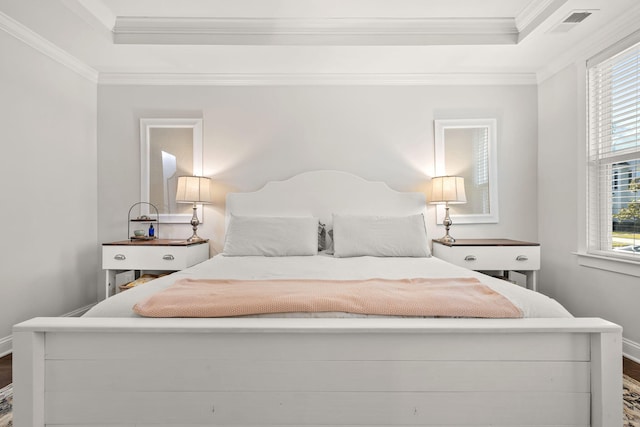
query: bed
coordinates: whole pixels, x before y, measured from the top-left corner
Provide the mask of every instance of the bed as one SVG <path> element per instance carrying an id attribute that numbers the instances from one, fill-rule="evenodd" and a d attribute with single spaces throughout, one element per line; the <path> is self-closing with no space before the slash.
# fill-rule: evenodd
<path id="1" fill-rule="evenodd" d="M 429 257 L 337 256 L 324 252 L 307 256 L 216 256 L 201 264 L 139 286 L 101 302 L 81 318 L 36 318 L 14 326 L 15 426 L 61 426 L 400 426 L 620 426 L 622 422 L 622 328 L 599 318 L 573 318 L 560 304 L 541 294 Z M 273 314 L 215 318 L 141 318 L 130 309 L 135 303 L 160 294 L 181 280 L 233 279 L 255 281 L 274 279 L 364 280 L 373 277 L 392 280 L 409 277 L 462 278 L 478 281 L 518 307 L 524 318 L 474 318 L 372 315 L 335 312 Z M 331 229 L 335 214 L 393 216 L 426 214 L 424 194 L 395 192 L 382 183 L 373 183 L 340 171 L 316 171 L 301 174 L 286 181 L 269 183 L 257 192 L 228 194 L 226 210 L 228 231 L 234 216 L 312 216 Z"/>

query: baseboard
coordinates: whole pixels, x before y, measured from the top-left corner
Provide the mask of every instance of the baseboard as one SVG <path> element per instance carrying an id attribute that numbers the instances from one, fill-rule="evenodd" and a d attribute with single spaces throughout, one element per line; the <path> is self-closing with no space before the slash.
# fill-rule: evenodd
<path id="1" fill-rule="evenodd" d="M 8 336 L 0 339 L 0 357 L 3 357 L 8 354 L 12 353 L 12 336 Z M 88 305 L 72 311 L 64 314 L 59 317 L 79 317 L 85 313 L 95 305 L 94 303 Z"/>
<path id="2" fill-rule="evenodd" d="M 640 344 L 625 338 L 623 338 L 623 355 L 627 358 L 632 360 L 640 364 Z"/>
<path id="3" fill-rule="evenodd" d="M 12 351 L 12 337 L 10 336 L 6 336 L 8 337 L 0 338 L 0 357 L 4 357 L 6 355 L 11 353 Z"/>
<path id="4" fill-rule="evenodd" d="M 93 303 L 86 306 L 80 308 L 68 313 L 66 313 L 60 316 L 61 317 L 79 317 L 81 316 L 94 306 L 97 304 Z"/>

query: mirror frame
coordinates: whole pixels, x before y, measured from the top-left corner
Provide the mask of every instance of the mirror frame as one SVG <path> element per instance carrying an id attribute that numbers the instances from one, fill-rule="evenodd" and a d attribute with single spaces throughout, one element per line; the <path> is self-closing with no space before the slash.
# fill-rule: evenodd
<path id="1" fill-rule="evenodd" d="M 487 119 L 458 119 L 434 120 L 435 140 L 435 176 L 447 175 L 445 165 L 446 148 L 445 133 L 445 129 L 478 128 L 488 128 L 488 134 L 489 190 L 489 213 L 481 214 L 457 214 L 451 213 L 450 216 L 454 224 L 493 223 L 499 223 L 499 218 L 498 209 L 499 205 L 498 192 L 497 131 L 497 120 L 492 118 Z M 443 204 L 436 207 L 436 219 L 438 224 L 442 224 L 445 216 L 445 208 Z"/>
<path id="2" fill-rule="evenodd" d="M 140 118 L 141 165 L 141 201 L 149 202 L 150 186 L 150 179 L 149 175 L 150 167 L 149 161 L 151 144 L 150 137 L 151 129 L 156 128 L 191 128 L 193 133 L 193 175 L 201 176 L 203 168 L 203 119 L 199 118 L 182 118 L 178 119 L 160 118 Z M 166 214 L 160 213 L 158 219 L 159 223 L 190 223 L 193 214 Z M 202 203 L 197 206 L 197 213 L 200 223 L 204 223 Z M 148 209 L 148 205 L 142 205 L 141 214 L 149 215 Z M 142 210 L 148 210 L 144 213 Z"/>

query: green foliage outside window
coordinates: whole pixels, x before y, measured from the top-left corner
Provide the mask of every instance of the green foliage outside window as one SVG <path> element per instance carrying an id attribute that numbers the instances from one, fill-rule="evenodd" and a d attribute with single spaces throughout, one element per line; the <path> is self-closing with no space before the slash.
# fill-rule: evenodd
<path id="1" fill-rule="evenodd" d="M 614 218 L 620 221 L 640 221 L 640 200 L 638 200 L 638 193 L 640 190 L 640 178 L 634 178 L 629 185 L 628 190 L 634 192 L 635 194 L 634 200 L 628 203 L 627 207 L 620 209 L 618 213 L 613 215 Z"/>

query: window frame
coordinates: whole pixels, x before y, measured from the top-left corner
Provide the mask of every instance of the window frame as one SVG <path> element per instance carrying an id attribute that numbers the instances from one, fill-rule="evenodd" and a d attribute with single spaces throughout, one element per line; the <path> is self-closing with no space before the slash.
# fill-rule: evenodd
<path id="1" fill-rule="evenodd" d="M 637 106 L 640 102 L 640 31 L 615 44 L 587 61 L 586 68 L 587 145 L 586 150 L 586 246 L 584 255 L 596 259 L 596 264 L 601 264 L 607 260 L 621 261 L 634 267 L 640 265 L 640 253 L 627 253 L 614 250 L 612 246 L 613 232 L 613 199 L 620 196 L 614 193 L 614 184 L 618 185 L 615 168 L 627 161 L 636 161 L 636 174 L 640 177 L 640 143 L 637 138 L 640 133 L 640 114 Z M 613 76 L 608 72 L 616 65 L 624 64 L 620 59 L 630 54 L 637 55 L 636 63 L 631 66 L 633 83 L 628 86 L 635 90 L 631 105 L 635 104 L 635 122 L 632 129 L 635 134 L 635 146 L 620 150 L 616 149 L 615 128 L 612 115 L 616 113 L 613 96 L 615 90 Z M 601 137 L 603 127 L 608 134 Z M 639 240 L 632 244 L 640 244 Z"/>

